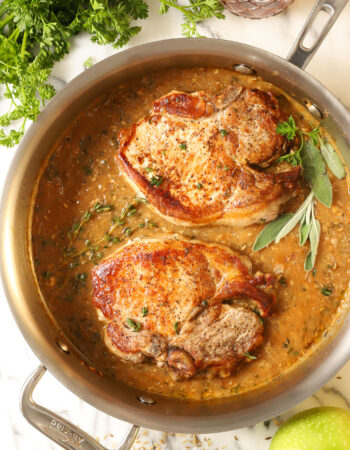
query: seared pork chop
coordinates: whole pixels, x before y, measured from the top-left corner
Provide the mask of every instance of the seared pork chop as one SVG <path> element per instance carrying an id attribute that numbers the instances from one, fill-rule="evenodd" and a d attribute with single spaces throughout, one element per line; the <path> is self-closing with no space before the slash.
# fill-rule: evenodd
<path id="1" fill-rule="evenodd" d="M 202 91 L 190 94 L 174 91 L 155 101 L 152 113 L 128 129 L 120 130 L 118 157 L 120 167 L 136 190 L 141 191 L 156 210 L 172 222 L 190 226 L 216 223 L 245 226 L 255 222 L 273 220 L 278 214 L 280 205 L 295 195 L 301 168 L 295 167 L 287 171 L 281 171 L 281 165 L 265 170 L 286 151 L 286 144 L 283 137 L 276 133 L 277 124 L 282 121 L 277 98 L 271 93 L 234 86 L 217 96 Z"/>
<path id="2" fill-rule="evenodd" d="M 111 350 L 126 360 L 141 362 L 147 357 L 152 358 L 159 363 L 168 365 L 179 377 L 191 377 L 199 370 L 206 370 L 226 377 L 241 362 L 249 359 L 249 352 L 253 351 L 263 342 L 263 327 L 259 314 L 265 318 L 270 312 L 275 300 L 273 278 L 260 272 L 253 275 L 249 258 L 234 252 L 225 246 L 165 236 L 161 238 L 156 238 L 133 241 L 99 264 L 92 270 L 93 305 L 101 311 L 101 317 L 106 323 L 106 342 Z"/>

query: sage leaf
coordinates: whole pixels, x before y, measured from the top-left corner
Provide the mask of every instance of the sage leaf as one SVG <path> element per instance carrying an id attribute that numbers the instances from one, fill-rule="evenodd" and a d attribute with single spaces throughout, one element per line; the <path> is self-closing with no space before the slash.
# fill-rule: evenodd
<path id="1" fill-rule="evenodd" d="M 302 223 L 301 222 L 299 233 L 300 238 L 299 243 L 300 246 L 303 246 L 308 238 L 311 227 L 311 223 L 307 224 L 306 221 Z"/>
<path id="2" fill-rule="evenodd" d="M 314 194 L 311 192 L 308 196 L 304 202 L 287 223 L 281 229 L 277 235 L 275 239 L 276 244 L 291 231 L 294 229 L 294 228 L 299 222 L 305 214 L 307 210 L 307 209 L 312 201 Z"/>
<path id="3" fill-rule="evenodd" d="M 306 181 L 310 184 L 312 191 L 320 202 L 329 208 L 332 203 L 332 187 L 326 171 L 326 166 L 321 153 L 311 140 L 304 142 L 301 152 L 302 163 L 304 168 L 304 173 Z"/>
<path id="4" fill-rule="evenodd" d="M 333 174 L 339 179 L 344 178 L 346 174 L 344 166 L 338 154 L 331 144 L 324 139 L 320 139 L 320 146 L 323 157 L 326 162 L 328 167 Z"/>
<path id="5" fill-rule="evenodd" d="M 276 236 L 285 225 L 292 218 L 294 214 L 290 213 L 280 216 L 272 222 L 267 225 L 260 233 L 257 237 L 253 246 L 253 251 L 258 251 L 265 247 L 275 240 Z"/>
<path id="6" fill-rule="evenodd" d="M 313 219 L 311 223 L 311 227 L 309 235 L 310 245 L 310 250 L 306 258 L 304 266 L 305 270 L 307 271 L 311 270 L 314 266 L 318 248 L 319 241 L 320 239 L 321 229 L 320 222 L 316 219 L 313 216 Z"/>

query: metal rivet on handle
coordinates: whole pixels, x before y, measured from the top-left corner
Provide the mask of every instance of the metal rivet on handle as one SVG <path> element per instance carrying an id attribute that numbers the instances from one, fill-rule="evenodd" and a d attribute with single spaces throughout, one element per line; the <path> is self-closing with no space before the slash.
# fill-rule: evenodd
<path id="1" fill-rule="evenodd" d="M 316 104 L 309 101 L 310 100 L 305 100 L 304 103 L 309 112 L 313 115 L 316 119 L 321 120 L 325 117 L 324 116 L 321 110 Z"/>
<path id="2" fill-rule="evenodd" d="M 66 344 L 62 341 L 58 339 L 56 339 L 56 343 L 60 350 L 61 350 L 65 353 L 70 353 L 70 351 L 67 345 L 68 344 Z"/>
<path id="3" fill-rule="evenodd" d="M 152 405 L 156 403 L 157 402 L 150 397 L 146 396 L 139 396 L 141 397 L 137 397 L 137 398 L 140 402 L 145 404 Z"/>
<path id="4" fill-rule="evenodd" d="M 240 73 L 247 75 L 252 75 L 256 74 L 256 70 L 247 65 L 243 64 L 236 64 L 232 67 L 234 67 L 234 70 Z"/>

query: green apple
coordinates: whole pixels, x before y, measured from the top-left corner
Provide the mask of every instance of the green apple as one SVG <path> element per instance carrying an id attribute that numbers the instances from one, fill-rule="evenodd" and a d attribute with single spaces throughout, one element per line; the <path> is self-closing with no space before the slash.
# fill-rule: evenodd
<path id="1" fill-rule="evenodd" d="M 317 407 L 302 412 L 295 415 L 285 422 L 279 429 L 271 441 L 270 450 L 350 450 L 350 412 L 340 408 L 332 407 Z"/>

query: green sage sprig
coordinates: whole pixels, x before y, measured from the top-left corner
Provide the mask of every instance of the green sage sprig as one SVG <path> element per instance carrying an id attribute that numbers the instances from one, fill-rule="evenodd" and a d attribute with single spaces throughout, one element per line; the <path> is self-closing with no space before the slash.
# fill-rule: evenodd
<path id="1" fill-rule="evenodd" d="M 291 115 L 288 121 L 279 124 L 276 131 L 292 141 L 298 133 L 301 139 L 301 145 L 296 151 L 284 156 L 279 159 L 284 160 L 293 165 L 301 164 L 304 170 L 304 176 L 310 187 L 311 191 L 303 203 L 294 214 L 290 213 L 284 214 L 266 226 L 257 237 L 253 247 L 253 251 L 258 251 L 273 242 L 277 243 L 293 230 L 299 222 L 299 245 L 303 246 L 309 239 L 310 249 L 304 264 L 305 271 L 309 271 L 314 267 L 321 233 L 321 226 L 319 220 L 315 216 L 315 199 L 329 208 L 332 203 L 332 186 L 327 174 L 326 165 L 337 178 L 341 179 L 345 177 L 345 169 L 339 156 L 336 151 L 327 140 L 320 135 L 319 127 L 314 128 L 311 132 L 307 133 L 296 127 L 294 119 Z"/>

